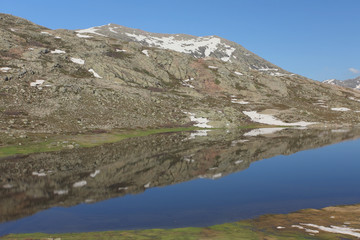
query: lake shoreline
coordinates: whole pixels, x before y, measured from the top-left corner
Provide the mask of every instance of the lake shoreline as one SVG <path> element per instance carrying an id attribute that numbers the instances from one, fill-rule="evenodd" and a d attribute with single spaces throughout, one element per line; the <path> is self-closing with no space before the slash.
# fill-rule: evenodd
<path id="1" fill-rule="evenodd" d="M 10 234 L 1 238 L 5 240 L 14 239 L 59 239 L 63 240 L 67 239 L 71 240 L 80 239 L 176 239 L 261 239 L 265 237 L 272 239 L 339 239 L 339 237 L 350 239 L 357 239 L 360 231 L 360 222 L 358 218 L 360 211 L 360 204 L 342 206 L 328 207 L 320 209 L 306 209 L 286 214 L 273 214 L 263 215 L 256 218 L 206 227 L 194 227 L 167 229 L 126 230 L 116 231 L 91 232 L 56 234 L 35 233 L 23 234 Z"/>
<path id="2" fill-rule="evenodd" d="M 25 135 L 15 139 L 13 144 L 7 144 L 3 146 L 0 145 L 0 159 L 35 153 L 50 152 L 59 151 L 68 149 L 93 147 L 109 143 L 115 143 L 129 138 L 146 136 L 156 134 L 166 133 L 187 132 L 201 130 L 219 130 L 219 128 L 182 127 L 175 128 L 158 128 L 150 129 L 128 130 L 114 130 L 110 131 L 102 130 L 94 130 L 93 132 L 77 134 L 61 135 L 41 134 Z M 236 129 L 276 128 L 294 128 L 291 126 L 286 126 L 268 125 L 256 124 L 254 125 L 248 125 L 240 126 Z"/>

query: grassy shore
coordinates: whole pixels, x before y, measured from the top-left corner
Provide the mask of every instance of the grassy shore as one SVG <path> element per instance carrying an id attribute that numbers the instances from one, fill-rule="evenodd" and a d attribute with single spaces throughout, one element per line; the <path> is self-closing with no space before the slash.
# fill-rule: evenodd
<path id="1" fill-rule="evenodd" d="M 221 240 L 230 239 L 266 239 L 270 240 L 275 239 L 322 239 L 326 240 L 339 239 L 358 239 L 357 234 L 360 234 L 360 205 L 351 205 L 349 206 L 328 207 L 320 210 L 314 209 L 307 209 L 288 214 L 265 215 L 255 219 L 217 225 L 209 227 L 199 228 L 156 229 L 142 230 L 93 232 L 81 233 L 51 234 L 40 233 L 11 235 L 5 236 L 1 239 L 7 240 L 12 239 L 16 240 L 29 239 L 54 239 L 69 240 L 102 239 L 116 239 L 139 240 L 161 239 L 165 240 L 176 239 L 209 239 L 213 240 L 217 239 Z"/>
<path id="2" fill-rule="evenodd" d="M 192 131 L 202 129 L 195 127 L 182 127 L 178 128 L 165 128 L 157 129 L 139 130 L 117 131 L 101 133 L 97 133 L 81 134 L 64 136 L 56 136 L 48 137 L 37 135 L 31 136 L 27 139 L 19 139 L 17 143 L 0 147 L 0 157 L 6 157 L 15 155 L 20 154 L 29 154 L 33 153 L 57 151 L 69 148 L 70 147 L 92 147 L 108 143 L 114 143 L 129 138 L 146 136 L 154 134 L 176 132 Z"/>
<path id="3" fill-rule="evenodd" d="M 113 143 L 121 141 L 128 138 L 139 137 L 162 133 L 181 132 L 200 130 L 204 128 L 194 127 L 179 127 L 177 128 L 164 128 L 140 130 L 127 130 L 98 133 L 94 133 L 70 135 L 49 136 L 41 135 L 31 135 L 26 138 L 19 138 L 13 143 L 0 146 L 0 157 L 7 157 L 22 154 L 27 154 L 45 152 L 57 151 L 74 147 L 93 147 L 108 143 Z M 246 126 L 239 126 L 239 129 L 247 129 L 279 127 L 282 126 L 258 125 L 248 125 Z M 216 130 L 213 127 L 212 130 Z"/>

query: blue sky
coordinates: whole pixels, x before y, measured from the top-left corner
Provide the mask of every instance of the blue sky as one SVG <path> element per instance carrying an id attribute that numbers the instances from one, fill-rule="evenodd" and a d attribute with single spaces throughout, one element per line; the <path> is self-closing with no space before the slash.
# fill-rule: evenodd
<path id="1" fill-rule="evenodd" d="M 52 29 L 62 28 L 71 29 L 79 29 L 111 23 L 119 24 L 152 32 L 167 33 L 183 33 L 200 36 L 209 35 L 217 35 L 239 43 L 249 50 L 287 70 L 320 81 L 331 78 L 344 79 L 360 76 L 360 0 L 224 0 L 220 1 L 210 0 L 110 0 L 64 0 L 60 1 L 38 0 L 0 0 L 0 12 L 16 15 Z"/>

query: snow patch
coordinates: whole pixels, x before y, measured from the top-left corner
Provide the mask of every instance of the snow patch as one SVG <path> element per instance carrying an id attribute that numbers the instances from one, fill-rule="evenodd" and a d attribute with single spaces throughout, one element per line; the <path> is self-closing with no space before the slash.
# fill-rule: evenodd
<path id="1" fill-rule="evenodd" d="M 250 141 L 248 140 L 233 140 L 231 143 L 231 145 L 232 147 L 237 145 L 238 143 L 242 143 Z"/>
<path id="2" fill-rule="evenodd" d="M 101 76 L 96 73 L 93 69 L 92 69 L 87 70 L 95 76 L 93 77 L 99 78 L 103 78 Z"/>
<path id="3" fill-rule="evenodd" d="M 52 36 L 52 34 L 48 32 L 42 31 L 41 34 L 48 35 Z"/>
<path id="4" fill-rule="evenodd" d="M 217 69 L 219 67 L 212 66 L 208 66 L 208 68 L 213 69 Z"/>
<path id="5" fill-rule="evenodd" d="M 349 99 L 355 101 L 360 102 L 360 100 L 353 97 L 349 97 Z"/>
<path id="6" fill-rule="evenodd" d="M 12 69 L 9 67 L 2 67 L 1 66 L 0 71 L 5 72 L 7 72 Z"/>
<path id="7" fill-rule="evenodd" d="M 109 27 L 109 31 L 115 33 L 119 33 L 114 30 L 116 28 Z"/>
<path id="8" fill-rule="evenodd" d="M 283 76 L 287 76 L 288 74 L 281 73 L 277 72 L 271 72 L 270 75 L 273 76 L 280 76 L 278 77 Z"/>
<path id="9" fill-rule="evenodd" d="M 235 98 L 231 99 L 232 104 L 233 103 L 245 105 L 250 103 L 246 101 L 238 100 Z"/>
<path id="10" fill-rule="evenodd" d="M 280 69 L 266 67 L 262 67 L 257 69 L 259 71 L 277 71 Z"/>
<path id="11" fill-rule="evenodd" d="M 222 61 L 226 62 L 230 60 L 230 57 L 224 57 L 220 58 Z"/>
<path id="12" fill-rule="evenodd" d="M 73 187 L 77 188 L 82 187 L 86 185 L 87 185 L 87 181 L 83 180 L 84 181 L 75 182 L 73 185 Z"/>
<path id="13" fill-rule="evenodd" d="M 152 182 L 148 182 L 148 183 L 144 185 L 144 188 L 149 188 L 151 183 Z"/>
<path id="14" fill-rule="evenodd" d="M 57 49 L 53 50 L 55 51 L 51 51 L 52 54 L 60 54 L 67 53 L 65 51 Z"/>
<path id="15" fill-rule="evenodd" d="M 193 125 L 199 127 L 204 128 L 212 128 L 212 126 L 207 124 L 209 121 L 207 118 L 201 117 L 195 117 L 195 114 L 188 112 L 184 112 L 184 113 L 189 115 L 190 119 L 192 122 L 196 122 L 197 123 Z"/>
<path id="16" fill-rule="evenodd" d="M 71 61 L 78 64 L 82 65 L 86 62 L 85 61 L 79 58 L 70 58 Z"/>
<path id="17" fill-rule="evenodd" d="M 95 170 L 95 172 L 91 174 L 90 173 L 90 177 L 95 178 L 97 174 L 98 175 L 100 172 L 100 170 Z"/>
<path id="18" fill-rule="evenodd" d="M 331 108 L 332 111 L 350 111 L 350 109 L 349 108 L 341 107 L 339 108 Z"/>
<path id="19" fill-rule="evenodd" d="M 360 238 L 360 229 L 356 229 L 347 227 L 343 227 L 335 226 L 331 225 L 330 227 L 321 226 L 314 224 L 308 224 L 300 223 L 301 225 L 309 227 L 316 228 L 322 231 L 333 233 L 340 234 L 350 235 L 355 237 Z"/>
<path id="20" fill-rule="evenodd" d="M 165 37 L 161 37 L 149 36 L 138 34 L 124 33 L 128 36 L 140 42 L 144 42 L 150 46 L 158 47 L 159 48 L 173 50 L 179 52 L 190 54 L 195 54 L 196 56 L 207 57 L 216 51 L 222 52 L 225 56 L 221 58 L 224 61 L 228 61 L 232 54 L 236 49 L 224 43 L 222 43 L 220 38 L 212 36 L 192 38 L 190 39 L 177 39 L 173 36 Z M 203 54 L 203 49 L 205 49 Z M 218 50 L 223 49 L 225 50 Z"/>
<path id="21" fill-rule="evenodd" d="M 237 165 L 243 162 L 243 160 L 238 160 L 234 162 L 236 165 Z"/>
<path id="22" fill-rule="evenodd" d="M 316 122 L 307 122 L 303 121 L 292 123 L 287 123 L 280 120 L 271 115 L 257 113 L 256 111 L 243 111 L 244 114 L 251 118 L 252 121 L 265 124 L 273 125 L 292 126 L 305 126 L 303 127 L 310 125 L 318 123 Z"/>
<path id="23" fill-rule="evenodd" d="M 77 37 L 82 38 L 92 38 L 92 36 L 81 34 L 76 34 Z"/>
<path id="24" fill-rule="evenodd" d="M 205 136 L 209 135 L 206 133 L 211 130 L 198 130 L 194 132 L 191 132 L 190 136 L 186 139 L 195 139 L 197 137 Z"/>
<path id="25" fill-rule="evenodd" d="M 41 172 L 32 172 L 32 175 L 34 176 L 43 177 L 48 175 L 44 172 L 40 171 Z"/>
<path id="26" fill-rule="evenodd" d="M 101 34 L 95 31 L 100 30 L 95 28 L 97 27 L 91 27 L 91 28 L 80 30 L 75 31 L 80 34 L 85 33 L 89 33 L 98 35 L 106 37 L 106 35 Z"/>
<path id="27" fill-rule="evenodd" d="M 333 133 L 345 133 L 351 131 L 348 129 L 334 129 L 330 131 Z"/>
<path id="28" fill-rule="evenodd" d="M 35 82 L 31 82 L 30 85 L 32 87 L 36 87 L 41 85 L 46 81 L 44 80 L 36 80 Z"/>
<path id="29" fill-rule="evenodd" d="M 272 134 L 279 131 L 283 130 L 285 128 L 260 128 L 258 129 L 254 129 L 249 132 L 245 133 L 244 136 L 257 136 L 261 135 Z"/>
<path id="30" fill-rule="evenodd" d="M 213 177 L 210 178 L 215 179 L 220 178 L 222 175 L 222 173 L 218 173 L 211 176 Z"/>
<path id="31" fill-rule="evenodd" d="M 148 58 L 149 56 L 148 50 L 142 50 L 142 53 L 146 55 Z"/>
<path id="32" fill-rule="evenodd" d="M 196 88 L 192 85 L 187 83 L 182 83 L 183 86 L 191 88 Z"/>
<path id="33" fill-rule="evenodd" d="M 243 73 L 235 71 L 234 73 L 237 75 L 241 76 L 244 75 Z"/>
<path id="34" fill-rule="evenodd" d="M 127 52 L 127 50 L 120 49 L 116 49 L 116 52 Z"/>
<path id="35" fill-rule="evenodd" d="M 54 190 L 54 192 L 52 193 L 59 195 L 63 195 L 68 194 L 68 190 Z"/>
<path id="36" fill-rule="evenodd" d="M 8 183 L 6 184 L 5 185 L 4 183 L 3 188 L 8 189 L 13 188 L 13 185 Z"/>
<path id="37" fill-rule="evenodd" d="M 323 83 L 332 84 L 330 85 L 335 85 L 335 83 L 336 79 L 327 79 L 329 80 L 324 80 Z"/>

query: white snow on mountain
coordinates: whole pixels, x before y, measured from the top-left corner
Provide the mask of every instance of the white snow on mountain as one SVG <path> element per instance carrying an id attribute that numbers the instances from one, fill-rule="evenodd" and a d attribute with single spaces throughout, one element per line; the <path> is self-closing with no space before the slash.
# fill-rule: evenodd
<path id="1" fill-rule="evenodd" d="M 2 67 L 1 66 L 0 71 L 5 72 L 7 72 L 12 69 L 9 67 Z"/>
<path id="2" fill-rule="evenodd" d="M 80 34 L 79 33 L 75 35 L 78 37 L 81 38 L 92 38 L 92 36 Z"/>
<path id="3" fill-rule="evenodd" d="M 261 135 L 272 134 L 279 131 L 283 130 L 285 128 L 261 128 L 257 129 L 254 129 L 244 134 L 244 136 L 257 136 Z"/>
<path id="4" fill-rule="evenodd" d="M 42 31 L 41 34 L 48 35 L 52 36 L 52 34 L 48 32 Z"/>
<path id="5" fill-rule="evenodd" d="M 65 51 L 57 49 L 53 50 L 55 51 L 51 51 L 52 54 L 60 54 L 67 53 Z"/>
<path id="6" fill-rule="evenodd" d="M 334 84 L 335 79 L 327 79 L 329 80 L 324 80 L 323 83 L 331 84 L 334 85 L 335 83 Z"/>
<path id="7" fill-rule="evenodd" d="M 148 58 L 149 56 L 148 50 L 142 50 L 142 53 L 146 55 Z"/>
<path id="8" fill-rule="evenodd" d="M 190 115 L 189 116 L 191 121 L 196 123 L 193 125 L 201 128 L 212 128 L 212 126 L 210 125 L 208 125 L 209 120 L 207 118 L 201 117 L 196 117 L 194 113 L 186 112 L 183 113 Z"/>
<path id="9" fill-rule="evenodd" d="M 109 27 L 109 31 L 113 32 L 114 33 L 119 33 L 114 30 L 116 28 Z"/>
<path id="10" fill-rule="evenodd" d="M 259 71 L 277 71 L 280 69 L 266 67 L 262 67 L 257 69 Z"/>
<path id="11" fill-rule="evenodd" d="M 84 60 L 77 58 L 70 58 L 71 61 L 78 64 L 82 65 L 86 62 Z"/>
<path id="12" fill-rule="evenodd" d="M 36 87 L 41 85 L 46 81 L 44 80 L 36 80 L 35 82 L 31 82 L 30 85 L 32 87 Z"/>
<path id="13" fill-rule="evenodd" d="M 213 69 L 217 69 L 219 67 L 212 66 L 208 66 L 208 68 Z"/>
<path id="14" fill-rule="evenodd" d="M 102 27 L 100 26 L 98 27 L 92 27 L 87 29 L 79 30 L 75 31 L 80 34 L 87 33 L 95 34 L 98 35 L 106 37 L 106 35 L 101 34 L 95 31 L 100 30 L 96 28 Z"/>
<path id="15" fill-rule="evenodd" d="M 336 111 L 350 111 L 350 109 L 345 107 L 340 107 L 338 108 L 331 108 L 331 110 Z"/>
<path id="16" fill-rule="evenodd" d="M 307 122 L 303 121 L 292 123 L 287 123 L 280 120 L 271 115 L 257 113 L 256 111 L 243 111 L 244 114 L 251 118 L 252 121 L 255 122 L 272 125 L 287 126 L 303 126 L 305 127 L 309 125 L 316 124 L 316 122 Z"/>
<path id="17" fill-rule="evenodd" d="M 149 36 L 138 34 L 124 33 L 128 36 L 139 42 L 146 42 L 149 46 L 172 50 L 183 53 L 191 54 L 195 54 L 199 55 L 203 57 L 208 57 L 216 51 L 220 51 L 227 56 L 220 58 L 224 61 L 228 61 L 232 54 L 236 49 L 224 43 L 222 43 L 220 38 L 212 36 L 204 37 L 200 37 L 188 39 L 177 39 L 173 36 L 165 37 L 161 37 Z M 204 53 L 202 53 L 201 49 L 205 49 Z M 223 48 L 225 50 L 219 50 Z"/>
<path id="18" fill-rule="evenodd" d="M 99 78 L 103 78 L 92 69 L 87 70 L 95 76 L 93 77 Z"/>

